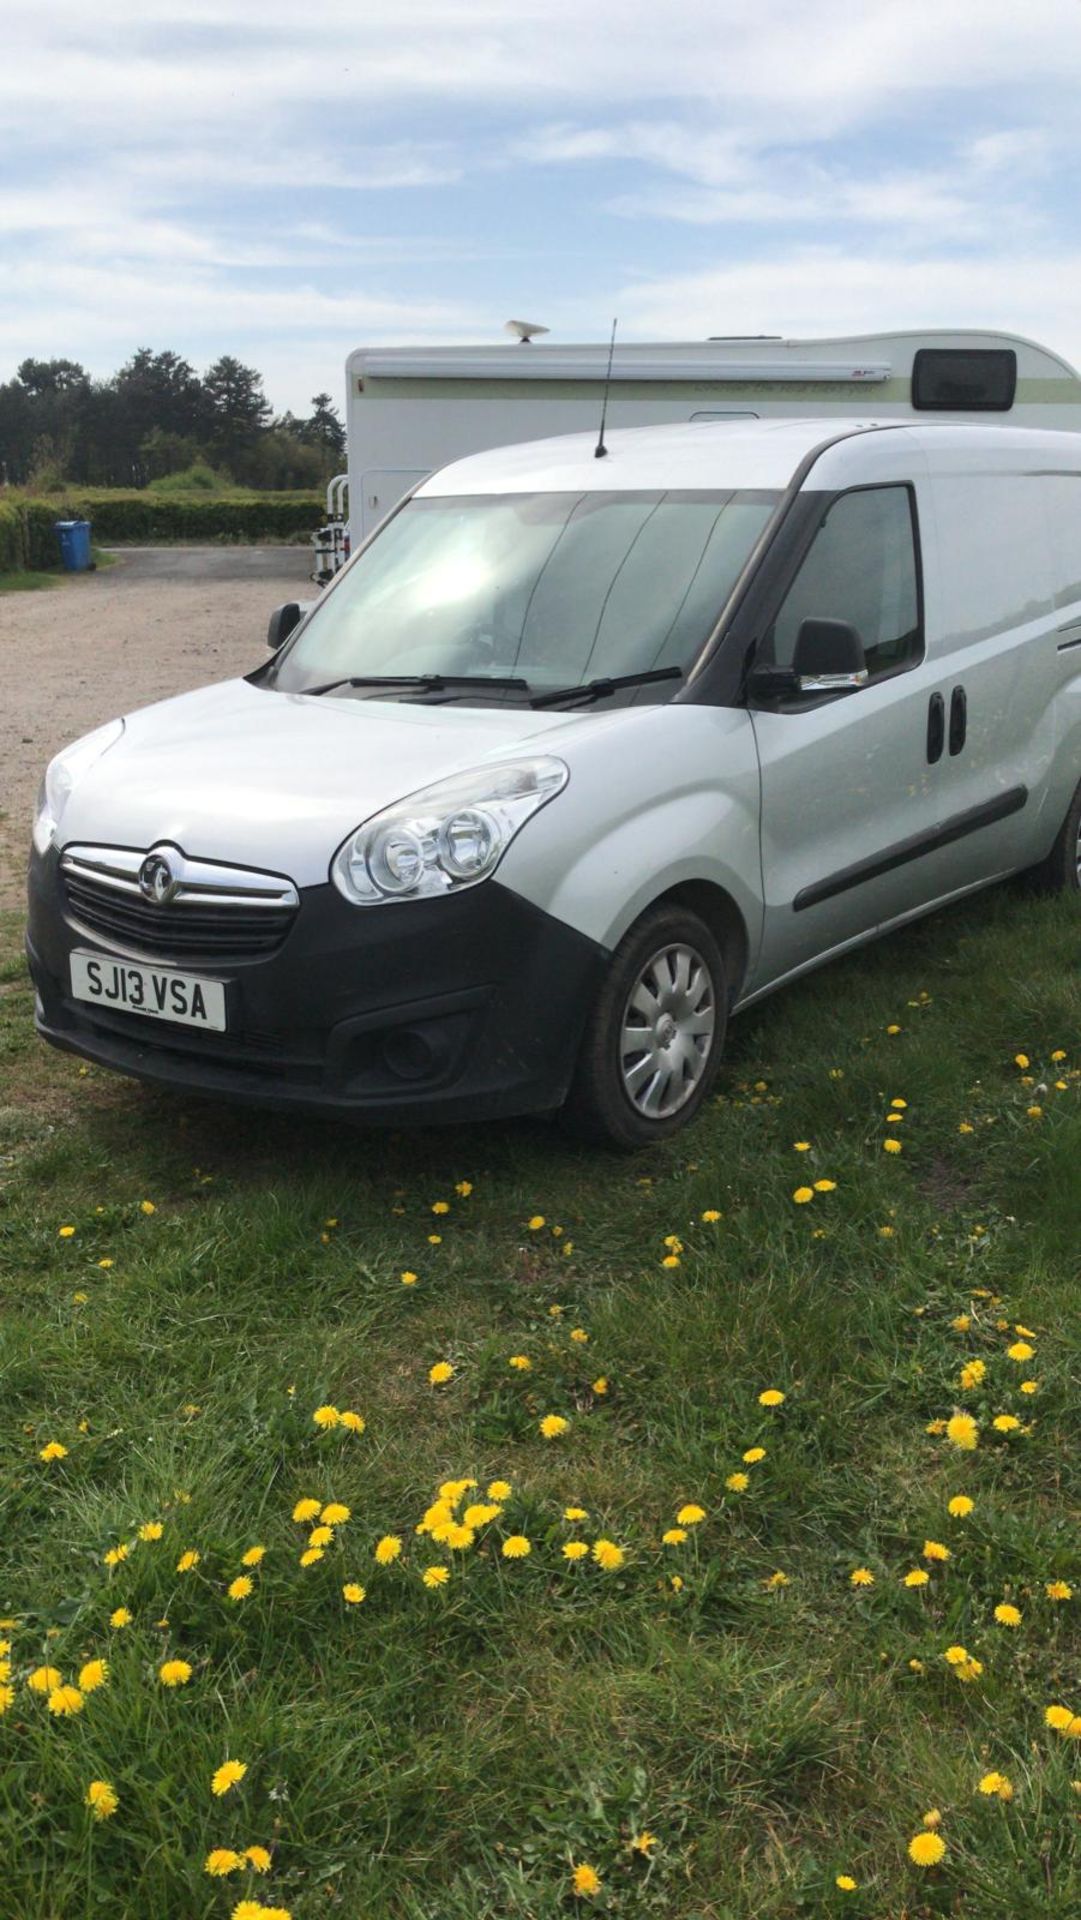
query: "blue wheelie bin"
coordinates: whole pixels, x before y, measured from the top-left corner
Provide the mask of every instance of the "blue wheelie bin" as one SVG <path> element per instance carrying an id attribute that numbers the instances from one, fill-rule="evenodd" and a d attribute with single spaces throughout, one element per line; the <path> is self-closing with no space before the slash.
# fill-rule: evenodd
<path id="1" fill-rule="evenodd" d="M 89 570 L 91 563 L 90 532 L 90 522 L 85 520 L 63 520 L 55 522 L 55 530 L 59 539 L 62 567 L 69 571 Z"/>

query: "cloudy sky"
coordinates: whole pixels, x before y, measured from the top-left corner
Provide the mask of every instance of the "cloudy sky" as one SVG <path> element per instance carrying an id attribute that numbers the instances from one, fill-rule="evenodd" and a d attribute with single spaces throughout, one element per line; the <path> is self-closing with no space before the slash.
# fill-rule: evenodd
<path id="1" fill-rule="evenodd" d="M 19 1 L 5 12 L 0 191 L 0 378 L 27 356 L 68 355 L 105 376 L 141 345 L 180 350 L 198 367 L 229 351 L 262 369 L 273 405 L 301 410 L 320 387 L 341 401 L 345 353 L 356 344 L 496 339 L 511 314 L 547 323 L 558 340 L 602 339 L 616 313 L 624 338 L 681 339 L 720 333 L 815 334 L 926 325 L 1003 327 L 1035 336 L 1081 365 L 1081 240 L 1076 167 L 1081 0 L 563 0 L 172 0 Z"/>

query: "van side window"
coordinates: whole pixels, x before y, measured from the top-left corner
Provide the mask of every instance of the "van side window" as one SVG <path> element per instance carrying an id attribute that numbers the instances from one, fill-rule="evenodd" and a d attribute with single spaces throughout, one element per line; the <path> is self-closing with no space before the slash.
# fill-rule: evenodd
<path id="1" fill-rule="evenodd" d="M 828 510 L 788 592 L 767 639 L 764 657 L 779 666 L 791 666 L 799 627 L 806 618 L 842 620 L 855 628 L 863 643 L 869 675 L 872 680 L 916 664 L 923 652 L 914 504 L 909 487 L 900 485 L 856 490 L 840 497 Z"/>

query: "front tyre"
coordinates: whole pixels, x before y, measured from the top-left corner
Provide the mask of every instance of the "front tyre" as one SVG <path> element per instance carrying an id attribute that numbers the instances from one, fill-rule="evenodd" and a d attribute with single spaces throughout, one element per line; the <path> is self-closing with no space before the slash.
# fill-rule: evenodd
<path id="1" fill-rule="evenodd" d="M 694 1118 L 712 1085 L 720 1061 L 727 1018 L 728 992 L 721 952 L 705 921 L 682 907 L 660 905 L 647 911 L 628 932 L 616 950 L 586 1029 L 564 1118 L 576 1133 L 630 1151 L 671 1138 Z"/>

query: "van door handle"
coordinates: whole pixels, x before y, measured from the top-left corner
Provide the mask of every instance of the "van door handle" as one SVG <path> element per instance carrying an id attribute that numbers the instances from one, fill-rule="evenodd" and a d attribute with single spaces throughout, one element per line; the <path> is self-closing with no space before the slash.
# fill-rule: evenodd
<path id="1" fill-rule="evenodd" d="M 949 729 L 949 750 L 951 757 L 959 754 L 965 745 L 967 730 L 967 702 L 964 688 L 959 686 L 954 688 L 951 695 Z"/>
<path id="2" fill-rule="evenodd" d="M 930 697 L 927 726 L 927 759 L 929 764 L 934 764 L 941 758 L 945 740 L 945 703 L 941 693 L 936 692 Z"/>

